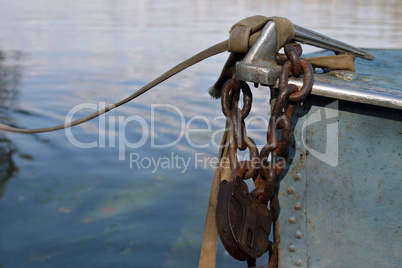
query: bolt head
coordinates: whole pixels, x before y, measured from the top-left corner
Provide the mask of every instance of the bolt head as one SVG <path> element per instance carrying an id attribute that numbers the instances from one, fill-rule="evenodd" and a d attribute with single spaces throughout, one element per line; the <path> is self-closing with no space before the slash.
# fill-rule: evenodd
<path id="1" fill-rule="evenodd" d="M 297 233 L 296 231 L 296 236 L 299 240 L 301 238 L 303 234 L 302 233 L 298 231 Z"/>

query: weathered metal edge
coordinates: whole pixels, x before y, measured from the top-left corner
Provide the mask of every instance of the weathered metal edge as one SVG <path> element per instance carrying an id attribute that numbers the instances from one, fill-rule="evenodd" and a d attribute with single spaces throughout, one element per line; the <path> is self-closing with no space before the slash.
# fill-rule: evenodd
<path id="1" fill-rule="evenodd" d="M 380 92 L 375 89 L 368 86 L 366 87 L 353 85 L 349 86 L 336 85 L 329 83 L 324 83 L 319 81 L 315 81 L 312 90 L 311 94 L 321 96 L 361 103 L 374 105 L 397 109 L 402 110 L 402 96 L 398 95 L 389 94 L 384 92 Z M 290 78 L 289 82 L 298 86 L 301 87 L 303 82 L 303 78 Z"/>

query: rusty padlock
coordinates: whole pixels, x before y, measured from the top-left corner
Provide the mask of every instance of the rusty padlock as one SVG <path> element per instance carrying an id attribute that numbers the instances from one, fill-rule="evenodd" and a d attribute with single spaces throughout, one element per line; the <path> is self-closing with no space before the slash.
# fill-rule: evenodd
<path id="1" fill-rule="evenodd" d="M 239 175 L 239 171 L 235 168 L 232 173 L 230 181 L 221 181 L 218 196 L 218 202 L 216 212 L 216 219 L 218 231 L 222 243 L 229 254 L 234 258 L 241 261 L 255 259 L 262 256 L 268 249 L 270 244 L 269 237 L 271 227 L 272 219 L 271 213 L 268 208 L 249 193 L 247 185 Z"/>

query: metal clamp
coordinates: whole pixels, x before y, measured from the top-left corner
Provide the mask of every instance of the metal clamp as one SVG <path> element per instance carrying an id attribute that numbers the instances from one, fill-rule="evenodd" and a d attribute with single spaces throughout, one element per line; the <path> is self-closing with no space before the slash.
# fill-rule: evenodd
<path id="1" fill-rule="evenodd" d="M 236 64 L 236 75 L 240 80 L 257 83 L 270 86 L 270 85 L 274 85 L 281 71 L 281 66 L 277 65 L 275 58 L 276 54 L 277 40 L 277 34 L 275 24 L 273 21 L 268 21 L 264 27 L 259 37 L 246 55 L 244 59 Z"/>
<path id="2" fill-rule="evenodd" d="M 276 54 L 277 41 L 277 34 L 275 24 L 273 21 L 268 21 L 264 27 L 259 37 L 255 43 L 251 48 L 242 61 L 236 64 L 236 74 L 239 79 L 245 81 L 257 83 L 264 85 L 271 86 L 275 85 L 276 81 L 279 76 L 281 70 L 281 66 L 277 65 L 275 58 Z M 368 60 L 374 60 L 374 55 L 364 50 L 347 44 L 294 24 L 295 32 L 294 40 L 321 48 L 331 50 L 337 53 L 352 53 L 356 56 Z"/>

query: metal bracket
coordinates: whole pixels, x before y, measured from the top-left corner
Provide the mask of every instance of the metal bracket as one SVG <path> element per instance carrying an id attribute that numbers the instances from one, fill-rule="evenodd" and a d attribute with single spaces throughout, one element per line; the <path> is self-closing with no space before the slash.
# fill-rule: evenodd
<path id="1" fill-rule="evenodd" d="M 264 27 L 259 37 L 241 62 L 236 63 L 236 74 L 239 79 L 244 81 L 258 83 L 264 85 L 271 86 L 275 85 L 276 81 L 279 76 L 281 70 L 281 66 L 277 65 L 275 58 L 276 54 L 277 40 L 277 34 L 275 24 L 273 21 L 268 21 Z M 294 24 L 295 32 L 294 40 L 321 48 L 331 50 L 337 53 L 351 53 L 358 57 L 368 60 L 374 60 L 374 55 L 362 49 L 354 47 L 345 43 L 307 29 Z"/>
<path id="2" fill-rule="evenodd" d="M 274 85 L 281 71 L 281 67 L 277 64 L 275 59 L 277 43 L 277 35 L 275 23 L 272 21 L 267 22 L 262 31 L 260 36 L 242 61 L 236 64 L 236 74 L 239 79 L 245 81 L 257 83 L 270 86 Z"/>

